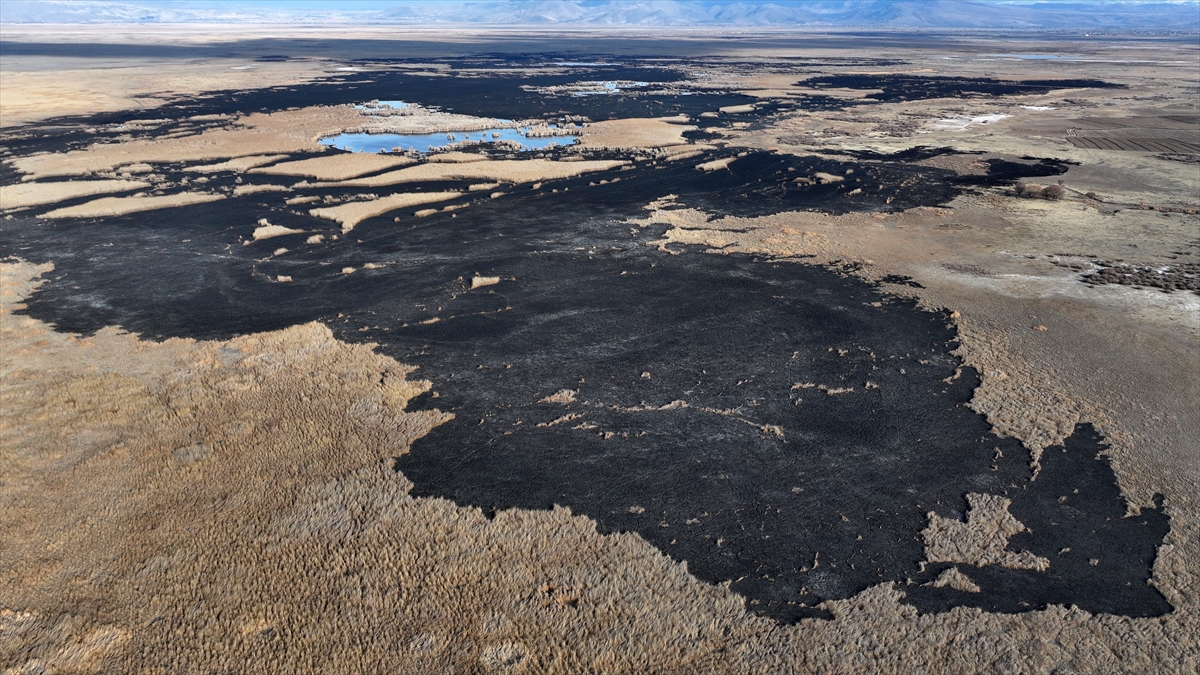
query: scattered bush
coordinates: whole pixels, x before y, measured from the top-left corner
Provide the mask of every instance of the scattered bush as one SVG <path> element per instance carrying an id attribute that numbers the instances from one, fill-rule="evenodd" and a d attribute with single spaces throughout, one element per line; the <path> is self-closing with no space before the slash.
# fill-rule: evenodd
<path id="1" fill-rule="evenodd" d="M 1061 200 L 1064 196 L 1066 191 L 1061 185 L 1050 185 L 1041 190 L 1041 196 L 1046 199 L 1057 200 Z"/>

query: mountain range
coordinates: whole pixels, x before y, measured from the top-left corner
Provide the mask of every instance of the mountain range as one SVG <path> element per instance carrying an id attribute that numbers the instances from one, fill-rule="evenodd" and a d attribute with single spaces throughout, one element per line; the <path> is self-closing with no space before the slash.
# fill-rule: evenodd
<path id="1" fill-rule="evenodd" d="M 435 24 L 612 27 L 810 27 L 1032 29 L 1054 30 L 1091 29 L 1197 31 L 1200 27 L 1200 1 L 1178 0 L 1165 2 L 1085 0 L 1042 2 L 1030 0 L 500 0 L 373 0 L 239 0 L 6 0 L 0 4 L 0 23 L 176 23 L 391 24 Z"/>

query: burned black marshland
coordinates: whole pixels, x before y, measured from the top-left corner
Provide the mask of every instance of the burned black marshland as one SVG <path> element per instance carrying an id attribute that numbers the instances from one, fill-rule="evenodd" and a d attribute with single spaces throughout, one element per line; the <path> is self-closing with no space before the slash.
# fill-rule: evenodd
<path id="1" fill-rule="evenodd" d="M 505 187 L 496 199 L 467 179 L 409 182 L 409 192 L 456 190 L 465 208 L 415 218 L 408 212 L 370 217 L 349 230 L 286 203 L 287 191 L 232 194 L 244 177 L 234 170 L 210 174 L 205 188 L 229 194 L 220 201 L 111 217 L 45 220 L 38 215 L 89 201 L 89 196 L 17 211 L 1 222 L 0 254 L 57 266 L 21 311 L 62 331 L 87 334 L 114 324 L 147 338 L 221 339 L 321 320 L 344 342 L 372 343 L 434 384 L 413 406 L 455 414 L 393 463 L 422 495 L 484 510 L 566 508 L 595 520 L 603 532 L 634 531 L 706 583 L 730 582 L 752 611 L 785 623 L 831 615 L 819 604 L 893 581 L 922 613 L 967 606 L 1014 614 L 1060 604 L 1129 617 L 1163 616 L 1173 608 L 1147 580 L 1170 524 L 1161 504 L 1129 516 L 1100 436 L 1086 420 L 1065 443 L 1044 451 L 1035 478 L 1030 453 L 1016 440 L 1000 437 L 967 406 L 980 377 L 953 355 L 958 336 L 947 312 L 927 311 L 899 292 L 905 279 L 865 282 L 840 265 L 655 244 L 666 227 L 632 225 L 653 201 L 675 194 L 674 208 L 695 208 L 713 216 L 758 217 L 789 211 L 885 213 L 944 205 L 967 190 L 1067 171 L 1067 163 L 1053 158 L 987 158 L 979 175 L 969 177 L 918 162 L 957 152 L 933 147 L 896 155 L 848 152 L 803 156 L 728 147 L 721 130 L 757 128 L 790 109 L 835 109 L 843 103 L 817 94 L 763 105 L 743 94 L 692 86 L 706 63 L 606 57 L 579 66 L 577 56 L 539 55 L 446 60 L 451 68 L 475 73 L 439 77 L 373 68 L 407 63 L 374 61 L 319 83 L 181 99 L 154 111 L 153 117 L 179 119 L 397 99 L 462 115 L 553 123 L 684 116 L 696 127 L 684 136 L 704 149 L 674 162 L 650 152 L 562 147 L 533 151 L 493 145 L 459 148 L 498 159 L 627 160 L 620 169 Z M 1052 561 L 1043 570 L 924 561 L 929 513 L 966 522 L 968 493 L 1002 495 L 1026 530 L 1011 537 L 1008 548 Z M 129 124 L 147 115 L 125 112 L 61 121 L 91 130 L 63 132 L 53 123 L 3 133 L 7 156 L 67 151 L 102 141 L 156 138 L 220 128 L 226 121 L 178 121 L 145 129 Z M 842 75 L 813 78 L 812 88 L 880 89 L 870 101 L 1010 95 L 1059 88 L 1108 86 L 1094 80 L 1030 81 Z M 251 241 L 247 226 L 262 219 L 298 232 Z M 333 185 L 305 191 L 332 204 L 365 190 Z M 167 184 L 196 180 L 181 162 L 153 167 Z M 954 566 L 978 588 L 968 591 L 934 583 Z M 290 190 L 295 178 L 256 175 L 256 183 Z M 621 83 L 616 93 L 580 93 L 596 83 Z M 20 176 L 5 162 L 0 181 L 15 186 Z M 797 181 L 819 173 L 838 176 L 837 181 Z M 717 171 L 699 168 L 722 158 L 730 161 Z M 797 63 L 796 80 L 811 76 Z"/>

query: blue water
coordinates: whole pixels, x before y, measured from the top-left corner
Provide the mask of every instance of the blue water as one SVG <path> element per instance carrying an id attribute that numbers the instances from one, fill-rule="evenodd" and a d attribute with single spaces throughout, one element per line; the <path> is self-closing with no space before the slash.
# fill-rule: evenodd
<path id="1" fill-rule="evenodd" d="M 465 132 L 443 132 L 428 134 L 388 134 L 346 133 L 322 139 L 320 143 L 349 151 L 374 153 L 391 151 L 395 148 L 405 151 L 414 150 L 425 152 L 455 144 L 465 143 L 489 143 L 502 140 L 517 142 L 526 150 L 544 149 L 553 145 L 570 145 L 576 141 L 576 137 L 566 136 L 535 138 L 526 137 L 520 129 L 507 128 Z M 447 136 L 453 136 L 455 140 L 450 140 Z M 493 134 L 499 135 L 493 139 Z"/>
<path id="2" fill-rule="evenodd" d="M 410 107 L 412 104 L 403 101 L 395 100 L 390 100 L 388 101 L 378 101 L 373 105 L 361 104 L 355 105 L 355 108 L 361 110 L 384 107 L 399 109 Z"/>
<path id="3" fill-rule="evenodd" d="M 581 91 L 573 92 L 573 95 L 578 96 L 583 96 L 607 94 L 614 94 L 622 91 L 620 87 L 614 82 L 603 82 L 604 91 Z M 641 87 L 649 86 L 649 82 L 634 82 L 632 86 Z"/>
<path id="4" fill-rule="evenodd" d="M 1016 58 L 1028 60 L 1046 60 L 1064 58 L 1057 55 L 1033 54 L 992 54 L 993 57 L 1001 57 Z"/>

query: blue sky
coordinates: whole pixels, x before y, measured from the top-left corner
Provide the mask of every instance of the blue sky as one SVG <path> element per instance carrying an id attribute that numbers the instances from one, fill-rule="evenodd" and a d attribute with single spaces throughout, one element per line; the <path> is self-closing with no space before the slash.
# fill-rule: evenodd
<path id="1" fill-rule="evenodd" d="M 180 23 L 209 22 L 409 24 L 440 23 L 626 26 L 748 25 L 757 26 L 820 25 L 839 26 L 1087 29 L 1103 25 L 1117 28 L 1190 30 L 1200 24 L 1200 0 L 934 0 L 1 0 L 0 21 L 10 23 Z"/>

